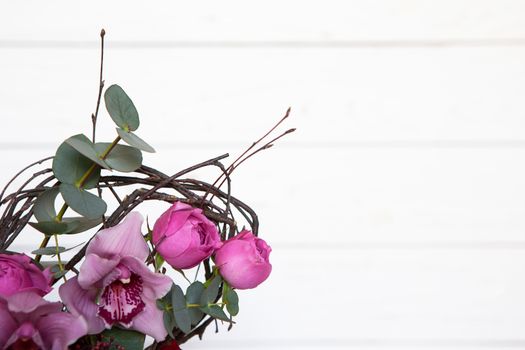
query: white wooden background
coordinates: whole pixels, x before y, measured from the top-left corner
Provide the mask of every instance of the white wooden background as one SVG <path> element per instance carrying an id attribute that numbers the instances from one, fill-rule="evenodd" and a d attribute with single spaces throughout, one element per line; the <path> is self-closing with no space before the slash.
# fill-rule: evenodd
<path id="1" fill-rule="evenodd" d="M 286 127 L 297 126 L 298 132 L 242 167 L 234 177 L 234 193 L 254 206 L 262 220 L 261 233 L 273 247 L 274 271 L 269 281 L 256 290 L 241 292 L 241 313 L 232 332 L 206 333 L 206 342 L 192 341 L 184 349 L 337 349 L 512 349 L 525 347 L 525 1 L 498 0 L 411 1 L 407 0 L 301 1 L 171 1 L 141 2 L 96 0 L 81 4 L 65 1 L 48 2 L 34 1 L 0 1 L 0 134 L 1 184 L 28 162 L 53 153 L 60 141 L 77 132 L 88 132 L 96 98 L 98 74 L 98 34 L 101 27 L 107 28 L 106 83 L 120 83 L 136 103 L 143 123 L 138 133 L 157 147 L 158 154 L 146 155 L 146 162 L 168 173 L 224 152 L 237 154 L 292 106 L 292 117 Z M 103 112 L 100 137 L 112 138 L 112 125 Z M 25 244 L 36 237 L 27 232 Z"/>

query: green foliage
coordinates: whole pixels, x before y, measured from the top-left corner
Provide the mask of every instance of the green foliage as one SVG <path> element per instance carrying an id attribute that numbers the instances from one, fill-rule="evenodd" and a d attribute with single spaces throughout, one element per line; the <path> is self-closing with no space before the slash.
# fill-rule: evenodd
<path id="1" fill-rule="evenodd" d="M 191 284 L 187 289 L 186 294 L 186 300 L 189 305 L 200 305 L 201 296 L 205 289 L 203 283 L 196 281 Z M 188 309 L 191 320 L 191 324 L 196 325 L 201 320 L 204 314 L 199 308 L 192 307 Z"/>
<path id="2" fill-rule="evenodd" d="M 137 148 L 146 152 L 154 153 L 155 149 L 135 134 L 131 132 L 128 132 L 120 128 L 116 128 L 118 134 L 122 139 L 125 142 L 131 146 Z"/>
<path id="3" fill-rule="evenodd" d="M 87 191 L 70 184 L 62 183 L 60 186 L 60 193 L 67 204 L 78 213 L 87 218 L 92 219 L 100 218 L 106 211 L 107 207 L 106 203 L 99 197 Z"/>
<path id="4" fill-rule="evenodd" d="M 32 227 L 41 232 L 47 235 L 58 234 L 66 234 L 71 232 L 78 228 L 77 224 L 73 222 L 69 223 L 63 222 L 49 221 L 45 222 L 32 223 L 29 223 Z"/>
<path id="5" fill-rule="evenodd" d="M 50 221 L 54 220 L 57 214 L 55 208 L 54 204 L 59 191 L 59 187 L 54 187 L 45 191 L 39 195 L 35 202 L 33 206 L 33 213 L 37 221 L 41 222 Z"/>
<path id="6" fill-rule="evenodd" d="M 201 306 L 207 306 L 207 305 L 215 303 L 216 298 L 217 299 L 222 279 L 219 275 L 217 275 L 210 280 L 208 285 L 204 291 L 201 296 L 200 302 Z"/>
<path id="7" fill-rule="evenodd" d="M 212 304 L 212 305 L 201 307 L 201 311 L 217 319 L 228 322 L 232 322 L 231 321 L 225 313 L 221 307 L 215 304 Z"/>
<path id="8" fill-rule="evenodd" d="M 145 335 L 135 331 L 114 327 L 101 333 L 101 336 L 104 341 L 111 342 L 110 350 L 117 350 L 119 345 L 126 350 L 144 350 Z"/>
<path id="9" fill-rule="evenodd" d="M 173 311 L 173 315 L 178 328 L 187 334 L 191 331 L 191 320 L 187 306 L 187 302 L 183 292 L 180 286 L 173 284 L 171 291 L 171 299 Z"/>
<path id="10" fill-rule="evenodd" d="M 105 161 L 110 168 L 118 171 L 125 172 L 130 172 L 134 171 L 139 168 L 142 164 L 142 154 L 140 150 L 136 148 L 128 146 L 122 145 L 117 144 L 106 157 Z M 102 153 L 112 144 L 108 143 L 96 143 L 94 146 L 98 153 Z"/>
<path id="11" fill-rule="evenodd" d="M 132 101 L 120 86 L 116 85 L 111 85 L 105 92 L 104 96 L 106 108 L 111 118 L 112 118 L 116 125 L 126 131 L 135 131 L 139 126 L 139 115 Z"/>
<path id="12" fill-rule="evenodd" d="M 74 185 L 91 167 L 93 163 L 92 161 L 81 154 L 66 142 L 63 142 L 58 148 L 54 157 L 52 167 L 55 177 L 62 183 Z M 98 183 L 100 176 L 100 168 L 96 168 L 82 186 L 87 189 L 95 187 Z"/>
<path id="13" fill-rule="evenodd" d="M 103 168 L 108 169 L 111 167 L 101 158 L 100 154 L 105 150 L 99 151 L 91 141 L 86 136 L 82 134 L 72 136 L 65 141 L 68 144 L 84 156 L 96 163 Z"/>
<path id="14" fill-rule="evenodd" d="M 103 221 L 101 217 L 93 219 L 86 218 L 82 217 L 72 217 L 70 218 L 65 218 L 60 222 L 54 221 L 43 221 L 36 223 L 28 223 L 33 227 L 39 231 L 43 233 L 48 235 L 55 234 L 75 234 L 83 232 L 92 228 L 98 225 Z"/>
<path id="15" fill-rule="evenodd" d="M 233 290 L 227 283 L 223 283 L 223 302 L 226 306 L 228 313 L 232 316 L 236 316 L 239 312 L 239 299 L 237 294 L 235 290 Z"/>
<path id="16" fill-rule="evenodd" d="M 56 255 L 57 253 L 57 248 L 58 248 L 58 253 L 62 253 L 66 251 L 67 249 L 64 247 L 58 246 L 60 247 L 51 247 L 40 248 L 35 250 L 31 252 L 32 254 L 43 255 Z"/>

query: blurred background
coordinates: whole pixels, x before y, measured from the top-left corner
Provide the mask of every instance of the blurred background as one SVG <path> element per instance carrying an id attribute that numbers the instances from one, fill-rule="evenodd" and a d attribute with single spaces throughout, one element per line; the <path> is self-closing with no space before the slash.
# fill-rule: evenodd
<path id="1" fill-rule="evenodd" d="M 28 163 L 52 154 L 65 138 L 81 132 L 89 134 L 98 90 L 100 28 L 106 28 L 105 82 L 120 84 L 133 100 L 142 118 L 138 134 L 158 149 L 156 154 L 145 154 L 145 163 L 168 174 L 228 151 L 234 157 L 278 121 L 290 105 L 293 113 L 283 128 L 298 127 L 298 131 L 243 165 L 233 176 L 233 193 L 254 207 L 261 219 L 260 235 L 272 245 L 273 275 L 257 289 L 240 292 L 241 311 L 231 332 L 224 325 L 216 335 L 212 326 L 202 343 L 194 338 L 184 349 L 451 349 L 516 349 L 525 347 L 525 20 L 525 0 L 425 0 L 221 1 L 165 1 L 147 2 L 94 0 L 80 4 L 67 1 L 0 1 L 0 185 Z M 98 140 L 113 140 L 114 126 L 103 108 L 99 119 Z M 40 236 L 28 231 L 17 244 L 18 249 L 33 250 Z M 155 218 L 165 207 L 143 213 Z"/>

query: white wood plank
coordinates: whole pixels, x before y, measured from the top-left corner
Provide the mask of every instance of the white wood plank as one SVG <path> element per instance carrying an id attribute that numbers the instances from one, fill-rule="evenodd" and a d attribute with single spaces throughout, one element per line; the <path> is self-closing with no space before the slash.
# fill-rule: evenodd
<path id="1" fill-rule="evenodd" d="M 455 249 L 525 249 L 525 168 L 521 160 L 525 158 L 525 150 L 455 149 L 364 149 L 359 150 L 289 149 L 276 147 L 244 164 L 233 177 L 233 194 L 252 206 L 258 212 L 261 223 L 261 235 L 277 247 L 295 249 L 316 246 L 338 250 L 408 249 L 425 251 Z M 175 149 L 160 147 L 156 155 L 145 155 L 145 162 L 167 173 L 173 173 L 190 165 L 226 152 L 229 149 Z M 0 157 L 6 165 L 0 175 L 1 185 L 19 169 L 36 159 L 53 153 L 53 149 L 34 151 L 0 151 Z M 152 203 L 141 207 L 141 211 L 153 220 L 167 207 Z M 213 182 L 218 173 L 214 170 L 209 172 L 198 172 L 193 176 Z"/>
<path id="2" fill-rule="evenodd" d="M 274 270 L 270 279 L 255 290 L 240 292 L 241 309 L 237 324 L 229 334 L 223 326 L 217 336 L 210 330 L 205 337 L 205 342 L 187 345 L 188 349 L 215 348 L 215 340 L 239 348 L 249 348 L 249 344 L 263 348 L 303 347 L 316 349 L 353 347 L 360 348 L 432 348 L 517 348 L 524 345 L 523 333 L 525 304 L 522 297 L 525 287 L 522 252 L 494 251 L 415 252 L 411 251 L 337 252 L 313 249 L 302 251 L 277 250 L 272 253 Z"/>
<path id="3" fill-rule="evenodd" d="M 355 1 L 332 0 L 326 1 L 274 0 L 256 3 L 237 0 L 192 2 L 176 1 L 157 1 L 153 4 L 134 1 L 117 1 L 107 2 L 98 0 L 83 4 L 60 1 L 45 3 L 38 1 L 12 2 L 4 3 L 0 15 L 0 40 L 95 41 L 101 27 L 106 27 L 112 40 L 137 41 L 225 41 L 322 41 L 345 40 L 355 41 L 372 40 L 424 40 L 498 38 L 525 37 L 524 13 L 525 3 L 515 0 L 461 0 L 431 1 L 397 0 Z"/>
<path id="4" fill-rule="evenodd" d="M 254 50 L 196 49 L 182 51 L 165 49 L 108 51 L 106 59 L 106 84 L 119 83 L 129 92 L 143 118 L 139 134 L 158 145 L 211 145 L 249 142 L 261 134 L 283 115 L 288 106 L 292 106 L 292 117 L 287 126 L 296 126 L 300 130 L 290 139 L 299 146 L 322 145 L 333 147 L 361 147 L 388 146 L 406 142 L 416 147 L 428 145 L 461 146 L 477 145 L 522 147 L 525 133 L 525 108 L 521 97 L 525 95 L 525 48 L 497 49 L 479 49 L 349 50 Z M 98 84 L 98 54 L 96 49 L 62 50 L 11 50 L 3 49 L 0 58 L 0 79 L 6 83 L 0 85 L 0 116 L 3 147 L 48 143 L 82 131 L 89 133 L 91 123 L 90 116 L 94 110 Z M 113 125 L 102 108 L 100 127 L 104 135 L 113 135 Z"/>

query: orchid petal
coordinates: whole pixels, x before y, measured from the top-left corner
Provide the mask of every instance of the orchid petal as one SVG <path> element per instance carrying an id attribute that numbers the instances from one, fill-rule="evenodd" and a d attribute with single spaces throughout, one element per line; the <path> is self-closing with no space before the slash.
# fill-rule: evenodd
<path id="1" fill-rule="evenodd" d="M 62 350 L 67 348 L 67 346 L 72 344 L 79 338 L 83 336 L 87 333 L 87 322 L 81 317 L 76 316 L 63 312 L 48 315 L 43 317 L 38 321 L 37 326 L 45 344 L 52 350 Z"/>
<path id="2" fill-rule="evenodd" d="M 115 269 L 119 262 L 119 259 L 107 259 L 95 254 L 88 254 L 80 269 L 78 277 L 78 282 L 81 287 L 88 290 L 90 287 L 102 288 L 113 281 L 107 281 L 109 277 L 115 279 L 118 277 L 119 272 Z"/>
<path id="3" fill-rule="evenodd" d="M 38 317 L 43 314 L 53 312 L 59 312 L 61 309 L 61 303 L 50 303 L 46 301 L 38 294 L 34 292 L 30 291 L 22 291 L 24 292 L 19 292 L 7 298 L 9 311 L 13 313 L 31 313 L 33 317 Z"/>
<path id="4" fill-rule="evenodd" d="M 172 285 L 172 280 L 167 276 L 157 273 L 155 273 L 148 269 L 144 263 L 133 257 L 124 257 L 120 262 L 142 278 L 143 286 L 143 294 L 145 298 L 152 300 L 155 305 L 155 300 L 162 297 L 168 293 Z"/>
<path id="5" fill-rule="evenodd" d="M 97 234 L 89 244 L 85 254 L 95 254 L 106 257 L 121 256 L 134 256 L 145 261 L 149 253 L 149 249 L 141 233 L 141 227 L 143 220 L 142 216 L 137 212 L 132 212 L 118 225 L 102 230 Z"/>
<path id="6" fill-rule="evenodd" d="M 62 300 L 70 312 L 74 315 L 80 315 L 84 317 L 87 322 L 88 330 L 88 334 L 97 334 L 104 330 L 104 324 L 97 314 L 99 306 L 94 302 L 97 296 L 97 289 L 93 288 L 89 289 L 83 289 L 79 284 L 76 276 L 75 278 L 70 279 L 59 288 L 59 293 Z"/>
<path id="7" fill-rule="evenodd" d="M 163 311 L 157 308 L 154 300 L 153 300 L 145 304 L 145 309 L 138 315 L 134 318 L 133 323 L 132 329 L 153 337 L 158 342 L 163 340 L 167 337 L 167 332 L 164 326 L 163 319 Z"/>
<path id="8" fill-rule="evenodd" d="M 0 332 L 0 348 L 4 348 L 4 346 L 11 336 L 17 329 L 17 323 L 10 313 L 8 309 L 7 304 L 4 300 L 0 300 L 0 325 L 1 323 Z"/>

